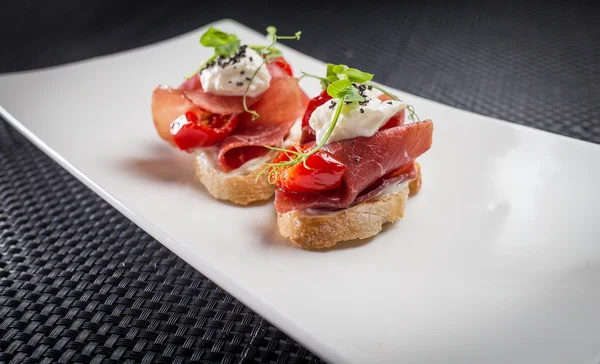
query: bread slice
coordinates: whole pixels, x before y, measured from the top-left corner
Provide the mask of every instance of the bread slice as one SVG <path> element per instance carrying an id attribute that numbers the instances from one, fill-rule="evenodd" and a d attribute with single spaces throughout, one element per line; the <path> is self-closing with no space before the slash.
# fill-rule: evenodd
<path id="1" fill-rule="evenodd" d="M 206 188 L 211 195 L 217 199 L 230 201 L 237 204 L 246 205 L 252 202 L 264 200 L 271 198 L 276 190 L 276 186 L 272 184 L 268 183 L 266 176 L 262 176 L 257 179 L 257 172 L 253 172 L 246 174 L 228 174 L 216 169 L 205 163 L 201 163 L 196 160 L 195 164 L 196 168 L 196 177 Z"/>
<path id="2" fill-rule="evenodd" d="M 382 229 L 383 224 L 390 222 L 392 223 L 403 216 L 408 197 L 417 194 L 422 185 L 420 165 L 415 163 L 417 174 L 416 178 L 399 191 L 393 194 L 378 197 L 341 211 L 322 215 L 310 215 L 297 211 L 293 211 L 282 214 L 278 214 L 277 219 L 280 234 L 289 239 L 296 245 L 304 249 L 313 250 L 331 247 L 342 241 L 367 238 L 378 234 Z"/>

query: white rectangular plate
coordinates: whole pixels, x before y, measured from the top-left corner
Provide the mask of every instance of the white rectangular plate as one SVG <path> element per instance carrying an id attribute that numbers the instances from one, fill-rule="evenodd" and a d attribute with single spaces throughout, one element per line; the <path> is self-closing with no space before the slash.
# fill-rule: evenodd
<path id="1" fill-rule="evenodd" d="M 272 202 L 244 208 L 213 200 L 193 180 L 191 157 L 161 143 L 153 127 L 150 110 L 150 94 L 158 83 L 175 85 L 210 54 L 197 43 L 203 29 L 147 47 L 51 69 L 0 76 L 0 111 L 16 128 L 59 163 L 160 242 L 226 290 L 326 360 L 338 363 L 598 363 L 600 347 L 600 146 L 484 117 L 399 92 L 406 101 L 413 103 L 421 116 L 434 120 L 434 146 L 422 159 L 424 184 L 421 193 L 409 201 L 406 217 L 374 238 L 325 252 L 309 252 L 295 248 L 278 235 Z M 283 50 L 295 69 L 322 75 L 325 64 L 283 46 Z M 213 24 L 251 43 L 264 42 L 263 36 L 233 21 L 226 20 Z M 304 79 L 301 84 L 311 96 L 319 93 L 318 83 Z"/>

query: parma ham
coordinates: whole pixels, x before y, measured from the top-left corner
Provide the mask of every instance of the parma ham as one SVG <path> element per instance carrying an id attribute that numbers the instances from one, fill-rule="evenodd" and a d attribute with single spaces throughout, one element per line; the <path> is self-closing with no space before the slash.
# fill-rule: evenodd
<path id="1" fill-rule="evenodd" d="M 392 127 L 378 131 L 373 137 L 361 137 L 334 142 L 326 145 L 322 149 L 332 154 L 347 166 L 343 179 L 342 185 L 338 189 L 321 193 L 298 193 L 288 192 L 280 189 L 276 191 L 275 203 L 277 211 L 280 213 L 311 208 L 331 210 L 344 209 L 374 196 L 380 191 L 391 184 L 414 178 L 414 168 L 402 168 L 414 163 L 415 159 L 431 148 L 433 125 L 431 119 L 420 122 Z M 402 173 L 394 173 L 401 169 Z"/>
<path id="2" fill-rule="evenodd" d="M 274 146 L 280 145 L 287 135 L 291 127 L 302 114 L 304 110 L 302 92 L 296 79 L 288 77 L 272 80 L 269 88 L 252 108 L 261 116 L 257 119 L 252 121 L 252 115 L 245 113 L 240 116 L 239 124 L 235 131 L 222 142 L 219 154 L 219 165 L 225 172 L 237 168 L 247 161 L 267 153 L 268 149 L 264 148 L 264 145 Z"/>

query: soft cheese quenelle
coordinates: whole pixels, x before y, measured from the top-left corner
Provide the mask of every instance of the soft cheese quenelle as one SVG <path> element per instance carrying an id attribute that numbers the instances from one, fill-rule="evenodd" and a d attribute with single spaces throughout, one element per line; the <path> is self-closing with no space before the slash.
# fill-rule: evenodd
<path id="1" fill-rule="evenodd" d="M 208 64 L 200 73 L 200 80 L 204 91 L 217 95 L 226 96 L 243 96 L 247 89 L 247 96 L 252 97 L 256 97 L 262 94 L 269 88 L 271 77 L 266 66 L 260 67 L 263 61 L 261 56 L 254 50 L 246 46 L 241 46 L 237 53 L 231 57 L 220 57 Z M 252 77 L 257 70 L 259 70 L 253 80 Z"/>
<path id="2" fill-rule="evenodd" d="M 407 106 L 404 102 L 391 100 L 383 102 L 376 97 L 373 91 L 369 90 L 364 90 L 365 101 L 359 104 L 355 102 L 350 104 L 344 105 L 336 125 L 327 142 L 331 142 L 363 136 L 368 137 L 372 136 L 391 118 Z M 316 108 L 309 119 L 309 124 L 316 134 L 316 142 L 319 143 L 324 139 L 334 117 L 335 110 L 338 100 L 334 99 Z"/>

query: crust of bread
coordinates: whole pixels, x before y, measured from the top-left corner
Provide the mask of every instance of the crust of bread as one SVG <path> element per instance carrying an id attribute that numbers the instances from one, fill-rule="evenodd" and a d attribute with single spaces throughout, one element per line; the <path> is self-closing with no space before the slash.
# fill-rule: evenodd
<path id="1" fill-rule="evenodd" d="M 276 186 L 267 182 L 267 179 L 264 175 L 256 179 L 256 173 L 244 174 L 226 174 L 202 163 L 195 161 L 196 173 L 197 178 L 214 198 L 222 200 L 230 201 L 237 204 L 246 205 L 253 202 L 269 199 L 273 196 Z"/>
<path id="2" fill-rule="evenodd" d="M 420 191 L 422 184 L 421 168 L 419 163 L 415 161 L 416 178 L 409 183 L 409 196 L 413 196 L 417 194 Z"/>
<path id="3" fill-rule="evenodd" d="M 329 248 L 343 241 L 368 238 L 379 233 L 385 223 L 393 223 L 399 218 L 403 217 L 408 197 L 418 193 L 422 183 L 420 164 L 416 163 L 417 177 L 398 192 L 369 200 L 344 210 L 335 213 L 324 215 L 310 215 L 297 211 L 293 211 L 282 214 L 277 214 L 278 227 L 281 235 L 291 240 L 295 245 L 308 250 L 315 250 Z"/>

